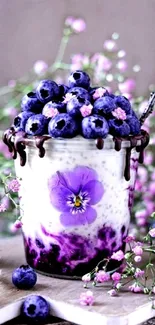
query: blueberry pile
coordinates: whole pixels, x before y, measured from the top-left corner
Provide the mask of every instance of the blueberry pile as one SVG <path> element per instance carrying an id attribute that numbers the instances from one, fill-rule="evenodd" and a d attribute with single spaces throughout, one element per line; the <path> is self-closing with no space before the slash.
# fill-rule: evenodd
<path id="1" fill-rule="evenodd" d="M 17 116 L 15 118 L 12 126 L 16 132 L 20 131 L 24 131 L 27 135 L 32 136 L 43 135 L 47 134 L 54 138 L 72 138 L 77 135 L 81 135 L 86 139 L 106 138 L 108 134 L 120 137 L 125 137 L 131 135 L 136 135 L 140 133 L 140 123 L 135 113 L 132 109 L 129 100 L 123 96 L 116 96 L 108 92 L 106 88 L 102 87 L 96 87 L 92 88 L 90 85 L 90 79 L 87 73 L 80 70 L 78 70 L 71 73 L 68 80 L 68 85 L 61 84 L 59 85 L 55 82 L 51 80 L 42 80 L 40 82 L 35 90 L 29 93 L 22 98 L 21 107 L 22 112 Z"/>

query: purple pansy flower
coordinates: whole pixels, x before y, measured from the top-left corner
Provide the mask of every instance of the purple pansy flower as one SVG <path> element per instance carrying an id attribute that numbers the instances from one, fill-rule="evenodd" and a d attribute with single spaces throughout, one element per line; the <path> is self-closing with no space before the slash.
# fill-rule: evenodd
<path id="1" fill-rule="evenodd" d="M 63 172 L 57 171 L 49 180 L 49 184 L 50 199 L 51 203 L 55 208 L 61 212 L 60 217 L 60 222 L 65 226 L 69 226 L 91 224 L 97 218 L 97 213 L 93 206 L 98 203 L 101 199 L 104 193 L 104 189 L 102 183 L 98 179 L 97 173 L 94 169 L 84 166 L 78 166 L 71 170 L 61 171 Z"/>

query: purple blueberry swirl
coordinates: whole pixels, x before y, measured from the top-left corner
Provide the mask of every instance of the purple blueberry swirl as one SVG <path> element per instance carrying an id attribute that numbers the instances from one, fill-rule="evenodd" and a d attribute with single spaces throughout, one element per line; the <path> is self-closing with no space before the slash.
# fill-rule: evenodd
<path id="1" fill-rule="evenodd" d="M 97 216 L 97 213 L 94 207 L 101 199 L 104 193 L 103 184 L 98 180 L 98 176 L 95 170 L 91 168 L 84 166 L 78 166 L 71 170 L 61 171 L 57 171 L 56 174 L 52 175 L 48 182 L 50 197 L 50 202 L 57 210 L 61 212 L 60 217 L 61 223 L 65 226 L 73 226 L 90 224 L 94 222 Z"/>

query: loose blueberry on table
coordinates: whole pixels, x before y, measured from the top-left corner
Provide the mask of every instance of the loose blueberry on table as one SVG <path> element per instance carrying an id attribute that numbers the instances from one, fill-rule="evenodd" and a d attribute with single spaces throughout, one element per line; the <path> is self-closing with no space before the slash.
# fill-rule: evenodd
<path id="1" fill-rule="evenodd" d="M 23 290 L 31 289 L 36 284 L 37 280 L 37 275 L 35 271 L 28 265 L 22 265 L 16 269 L 12 272 L 12 283 L 19 289 L 25 289 Z"/>
<path id="2" fill-rule="evenodd" d="M 117 96 L 108 92 L 105 87 L 96 87 L 92 88 L 90 84 L 90 76 L 85 72 L 80 70 L 76 70 L 69 75 L 68 85 L 61 84 L 57 85 L 53 80 L 41 80 L 36 89 L 24 96 L 21 103 L 21 108 L 22 112 L 15 117 L 12 127 L 15 133 L 23 130 L 29 136 L 45 135 L 46 134 L 54 138 L 72 138 L 78 135 L 80 135 L 87 139 L 106 138 L 110 134 L 119 137 L 134 136 L 141 133 L 139 120 L 132 108 L 128 99 L 121 95 Z"/>
<path id="3" fill-rule="evenodd" d="M 21 307 L 21 315 L 24 321 L 28 322 L 33 321 L 33 322 L 38 324 L 42 324 L 45 322 L 46 322 L 48 315 L 49 317 L 50 311 L 50 307 L 48 303 L 42 296 L 36 295 L 31 295 L 27 297 L 26 298 Z"/>

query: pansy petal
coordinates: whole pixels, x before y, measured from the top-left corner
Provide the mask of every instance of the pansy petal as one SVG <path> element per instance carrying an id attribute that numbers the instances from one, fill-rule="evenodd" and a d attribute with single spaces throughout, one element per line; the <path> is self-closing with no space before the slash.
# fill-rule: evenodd
<path id="1" fill-rule="evenodd" d="M 93 205 L 99 202 L 101 199 L 104 193 L 104 188 L 102 183 L 96 180 L 91 180 L 93 181 L 89 181 L 86 185 L 83 186 L 82 191 L 83 192 L 87 193 L 89 198 L 90 198 L 89 204 L 92 205 Z"/>
<path id="2" fill-rule="evenodd" d="M 97 174 L 95 170 L 89 167 L 83 166 L 77 166 L 76 168 L 75 166 L 74 173 L 76 177 L 79 181 L 81 186 L 82 187 L 90 181 L 95 180 L 99 179 L 98 178 Z"/>
<path id="3" fill-rule="evenodd" d="M 94 222 L 97 216 L 97 213 L 95 209 L 90 206 L 88 206 L 86 211 L 82 213 L 80 213 L 72 214 L 71 212 L 67 213 L 68 212 L 63 213 L 60 215 L 60 219 L 61 223 L 65 226 L 74 226 L 90 224 Z"/>
<path id="4" fill-rule="evenodd" d="M 72 194 L 72 192 L 67 188 L 63 185 L 59 178 L 58 174 L 55 174 L 50 178 L 48 183 L 50 199 L 51 203 L 54 207 L 60 211 L 65 212 L 69 211 L 70 209 L 70 208 L 67 204 L 68 199 Z"/>

